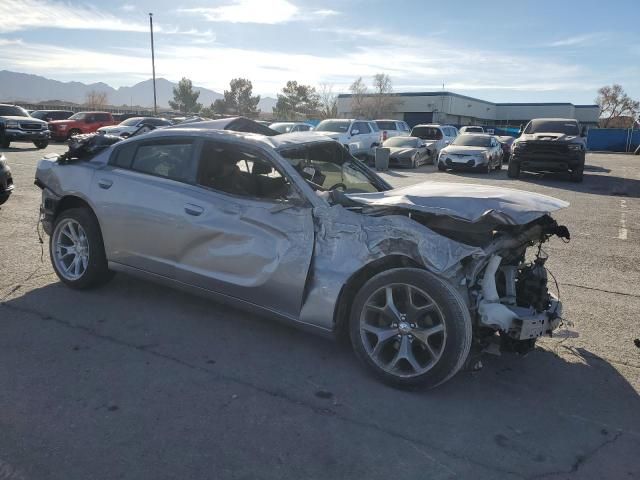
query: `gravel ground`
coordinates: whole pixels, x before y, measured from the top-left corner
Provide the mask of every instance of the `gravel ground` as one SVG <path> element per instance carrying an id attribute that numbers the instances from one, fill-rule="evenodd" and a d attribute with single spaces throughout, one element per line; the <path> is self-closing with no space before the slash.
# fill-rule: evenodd
<path id="1" fill-rule="evenodd" d="M 548 194 L 571 202 L 571 207 L 554 215 L 573 233 L 569 245 L 555 239 L 548 245 L 549 267 L 559 282 L 569 327 L 559 336 L 541 341 L 529 355 L 486 356 L 482 371 L 461 374 L 435 391 L 415 393 L 389 389 L 364 373 L 347 347 L 214 303 L 120 274 L 102 290 L 75 292 L 59 284 L 36 232 L 40 191 L 32 184 L 36 163 L 43 153 L 19 144 L 5 151 L 18 188 L 0 213 L 0 479 L 133 479 L 242 478 L 297 479 L 382 478 L 561 479 L 640 478 L 640 350 L 632 342 L 640 333 L 640 156 L 588 154 L 584 184 L 571 183 L 561 176 L 524 175 L 520 180 L 508 180 L 505 171 L 490 174 L 440 173 L 429 167 L 384 173 L 395 186 L 428 180 L 495 184 Z M 53 144 L 46 152 L 62 152 L 65 147 Z"/>

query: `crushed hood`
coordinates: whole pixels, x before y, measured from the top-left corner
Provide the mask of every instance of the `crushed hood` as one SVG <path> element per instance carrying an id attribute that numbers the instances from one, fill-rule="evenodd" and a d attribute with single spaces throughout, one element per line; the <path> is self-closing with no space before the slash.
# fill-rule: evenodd
<path id="1" fill-rule="evenodd" d="M 498 223 L 509 225 L 523 225 L 554 211 L 568 207 L 570 203 L 545 195 L 513 189 L 474 184 L 446 183 L 428 181 L 416 185 L 374 193 L 348 194 L 347 196 L 354 201 L 375 208 L 399 208 L 423 212 L 438 216 L 446 216 L 470 222 L 478 222 L 489 216 Z"/>

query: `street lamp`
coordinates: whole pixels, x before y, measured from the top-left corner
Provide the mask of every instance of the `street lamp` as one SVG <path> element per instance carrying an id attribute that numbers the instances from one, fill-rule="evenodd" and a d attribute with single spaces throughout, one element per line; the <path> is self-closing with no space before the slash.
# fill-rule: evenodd
<path id="1" fill-rule="evenodd" d="M 156 89 L 155 66 L 154 46 L 153 25 L 153 13 L 149 13 L 150 26 L 151 44 L 152 63 L 153 85 L 153 91 L 154 103 L 153 101 L 154 109 L 154 115 L 157 115 L 157 102 Z"/>

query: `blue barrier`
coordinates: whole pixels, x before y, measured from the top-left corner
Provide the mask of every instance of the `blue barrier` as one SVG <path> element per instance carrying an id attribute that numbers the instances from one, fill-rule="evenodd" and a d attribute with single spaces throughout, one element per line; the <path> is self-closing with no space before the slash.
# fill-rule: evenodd
<path id="1" fill-rule="evenodd" d="M 634 151 L 640 143 L 640 130 L 621 129 L 605 129 L 593 128 L 588 130 L 587 145 L 587 149 L 594 151 L 610 151 L 619 152 Z"/>

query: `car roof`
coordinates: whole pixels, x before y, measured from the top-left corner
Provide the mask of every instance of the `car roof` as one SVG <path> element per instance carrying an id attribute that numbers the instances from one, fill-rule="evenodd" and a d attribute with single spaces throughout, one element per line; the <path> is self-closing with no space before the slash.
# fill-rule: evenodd
<path id="1" fill-rule="evenodd" d="M 571 122 L 576 122 L 577 124 L 578 120 L 577 119 L 569 118 L 534 118 L 530 120 L 533 121 L 552 121 Z"/>
<path id="2" fill-rule="evenodd" d="M 451 125 L 432 124 L 420 124 L 416 125 L 412 128 L 419 127 L 431 127 L 436 128 L 449 127 L 456 128 Z"/>
<path id="3" fill-rule="evenodd" d="M 275 136 L 268 136 L 260 134 L 218 129 L 207 129 L 195 127 L 193 123 L 182 127 L 178 125 L 173 127 L 154 130 L 145 134 L 144 139 L 149 139 L 157 137 L 180 136 L 189 137 L 208 138 L 212 140 L 237 140 L 263 144 L 277 150 L 291 146 L 315 143 L 321 143 L 334 142 L 336 141 L 319 132 L 299 132 L 283 134 Z M 136 139 L 136 136 L 130 140 Z"/>

